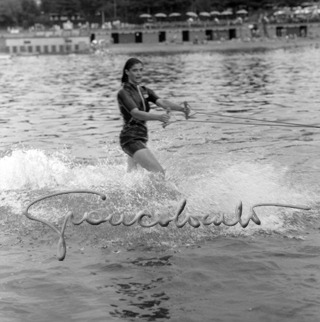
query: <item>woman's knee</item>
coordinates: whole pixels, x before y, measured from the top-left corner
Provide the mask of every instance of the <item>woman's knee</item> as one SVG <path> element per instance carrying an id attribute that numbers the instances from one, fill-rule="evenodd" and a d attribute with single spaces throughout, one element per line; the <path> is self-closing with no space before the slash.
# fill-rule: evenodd
<path id="1" fill-rule="evenodd" d="M 134 154 L 133 159 L 143 167 L 149 171 L 155 172 L 159 172 L 165 175 L 165 171 L 158 161 L 154 156 L 149 149 L 144 149 L 138 151 Z"/>

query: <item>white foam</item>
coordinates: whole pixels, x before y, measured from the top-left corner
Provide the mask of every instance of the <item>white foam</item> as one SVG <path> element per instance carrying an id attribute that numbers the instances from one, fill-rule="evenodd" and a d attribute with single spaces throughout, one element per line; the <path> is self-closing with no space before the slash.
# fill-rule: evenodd
<path id="1" fill-rule="evenodd" d="M 268 203 L 273 203 L 293 205 L 303 205 L 307 206 L 311 205 L 310 192 L 297 185 L 294 188 L 287 183 L 287 168 L 276 168 L 271 165 L 266 165 L 244 162 L 225 165 L 225 167 L 221 167 L 221 164 L 216 166 L 216 170 L 210 170 L 200 176 L 197 175 L 192 178 L 188 178 L 181 187 L 188 200 L 188 208 L 191 213 L 198 215 L 215 215 L 222 213 L 232 218 L 235 216 L 235 210 L 241 200 L 243 206 L 243 218 L 250 216 L 250 207 L 257 204 Z M 287 208 L 275 207 L 263 207 L 255 209 L 263 223 L 263 230 L 278 230 L 282 229 L 285 223 L 283 213 L 292 213 L 297 210 Z M 262 228 L 253 224 L 248 225 L 256 230 Z M 230 230 L 242 230 L 241 226 L 239 225 Z"/>
<path id="2" fill-rule="evenodd" d="M 288 179 L 288 169 L 268 164 L 259 164 L 247 162 L 236 162 L 232 160 L 222 160 L 210 161 L 210 166 L 204 171 L 195 171 L 191 174 L 186 173 L 184 168 L 178 169 L 173 166 L 168 170 L 180 193 L 170 182 L 157 180 L 149 173 L 143 170 L 130 173 L 126 172 L 125 160 L 114 163 L 114 159 L 88 163 L 78 163 L 62 151 L 51 154 L 42 150 L 31 149 L 29 150 L 16 150 L 0 159 L 0 189 L 4 191 L 1 206 L 9 207 L 13 213 L 21 213 L 24 207 L 30 201 L 30 195 L 26 196 L 25 191 L 35 191 L 41 189 L 43 195 L 52 190 L 58 191 L 72 189 L 91 189 L 107 194 L 107 201 L 102 205 L 110 212 L 134 215 L 139 211 L 146 209 L 152 212 L 170 210 L 167 215 L 173 215 L 176 203 L 184 196 L 187 200 L 187 212 L 192 215 L 201 216 L 209 215 L 213 216 L 222 213 L 230 217 L 234 216 L 236 206 L 242 201 L 243 205 L 243 217 L 247 218 L 251 206 L 262 203 L 277 203 L 301 205 L 308 205 L 311 201 L 309 191 L 297 184 L 293 186 Z M 224 233 L 231 234 L 238 233 L 250 235 L 260 229 L 267 231 L 282 231 L 286 229 L 286 213 L 290 215 L 294 210 L 272 207 L 257 208 L 257 214 L 264 224 L 260 226 L 251 223 L 247 229 L 243 229 L 240 225 L 224 229 Z M 32 210 L 40 214 L 44 213 L 47 218 L 55 219 L 60 218 L 65 209 L 75 207 L 72 202 L 63 208 L 52 209 L 52 203 Z M 202 228 L 193 230 L 193 236 L 200 237 L 208 232 Z M 218 230 L 213 225 L 209 230 Z M 86 207 L 86 197 L 82 203 Z M 177 235 L 182 233 L 175 230 Z M 142 230 L 139 234 L 146 234 Z M 161 235 L 166 233 L 162 230 Z"/>

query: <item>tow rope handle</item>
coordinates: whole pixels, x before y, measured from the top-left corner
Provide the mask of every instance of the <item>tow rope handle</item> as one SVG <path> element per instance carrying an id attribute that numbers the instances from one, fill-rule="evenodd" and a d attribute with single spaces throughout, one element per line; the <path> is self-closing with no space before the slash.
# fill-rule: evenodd
<path id="1" fill-rule="evenodd" d="M 185 101 L 183 102 L 185 111 L 189 108 L 190 110 L 191 108 L 187 101 Z M 189 114 L 185 113 L 185 119 L 188 120 L 189 118 Z"/>
<path id="2" fill-rule="evenodd" d="M 169 125 L 169 122 L 166 122 L 162 124 L 163 129 L 164 128 Z M 166 109 L 166 114 L 169 115 L 170 115 L 171 111 L 171 109 L 169 108 Z"/>
<path id="3" fill-rule="evenodd" d="M 184 111 L 185 111 L 189 108 L 190 110 L 190 106 L 187 101 L 185 101 L 183 102 L 184 106 Z M 162 126 L 164 128 L 168 126 L 171 122 L 165 122 L 167 123 L 163 123 Z M 189 114 L 185 113 L 185 119 L 188 120 L 189 118 Z M 168 114 L 172 113 L 171 112 L 171 110 L 169 107 L 166 112 Z"/>

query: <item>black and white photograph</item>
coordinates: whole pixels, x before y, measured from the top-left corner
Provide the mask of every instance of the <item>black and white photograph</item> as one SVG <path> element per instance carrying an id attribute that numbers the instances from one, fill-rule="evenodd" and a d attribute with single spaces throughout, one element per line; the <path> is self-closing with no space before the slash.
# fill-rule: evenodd
<path id="1" fill-rule="evenodd" d="M 295 0 L 0 0 L 0 322 L 320 322 L 320 1 Z"/>

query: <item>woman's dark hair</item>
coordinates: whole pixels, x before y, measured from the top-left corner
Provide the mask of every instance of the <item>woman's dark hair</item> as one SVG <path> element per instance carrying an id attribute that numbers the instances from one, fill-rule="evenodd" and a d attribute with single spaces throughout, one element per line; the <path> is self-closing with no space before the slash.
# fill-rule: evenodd
<path id="1" fill-rule="evenodd" d="M 128 81 L 128 76 L 125 71 L 128 70 L 130 70 L 134 65 L 138 64 L 142 64 L 142 63 L 139 59 L 135 58 L 130 58 L 130 60 L 129 58 L 124 66 L 123 71 L 123 72 L 122 76 L 121 81 L 122 84 Z"/>

